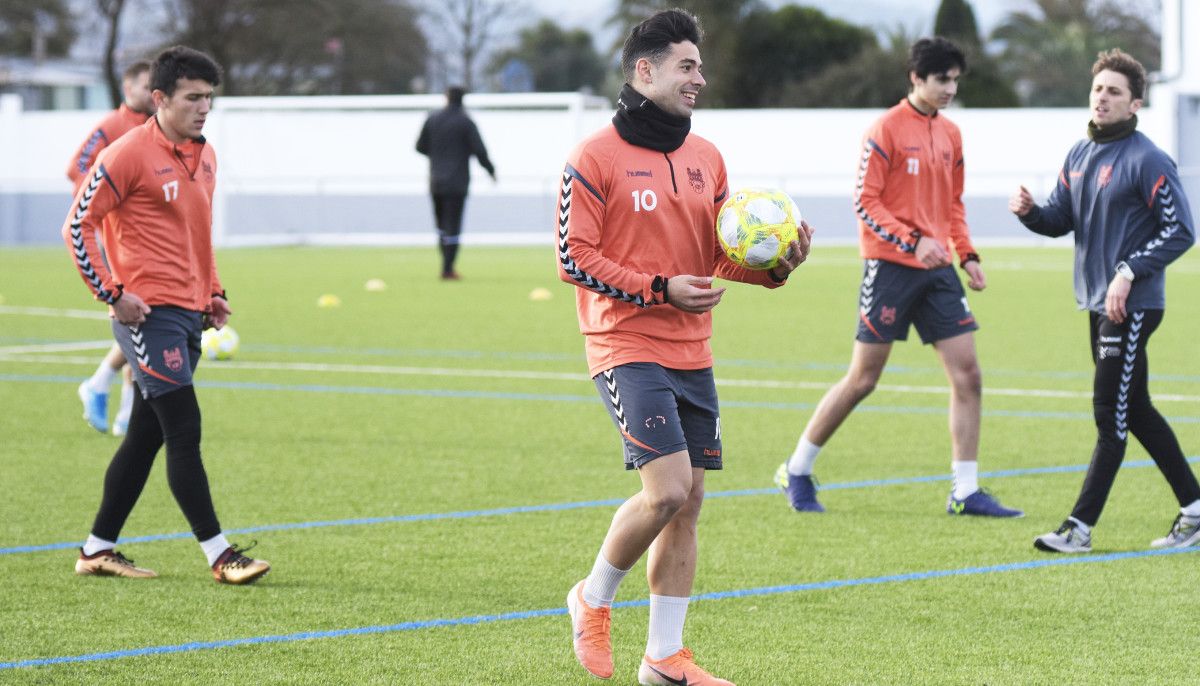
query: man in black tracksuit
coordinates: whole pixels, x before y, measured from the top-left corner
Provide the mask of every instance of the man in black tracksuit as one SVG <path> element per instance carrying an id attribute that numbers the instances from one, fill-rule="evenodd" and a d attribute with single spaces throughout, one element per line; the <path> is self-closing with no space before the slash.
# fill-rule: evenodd
<path id="1" fill-rule="evenodd" d="M 1192 546 L 1200 543 L 1200 487 L 1170 426 L 1152 404 L 1148 389 L 1147 342 L 1163 318 L 1165 303 L 1165 268 L 1193 245 L 1196 236 L 1174 161 L 1135 128 L 1147 77 L 1141 63 L 1117 48 L 1101 54 L 1093 67 L 1088 136 L 1071 149 L 1047 204 L 1039 207 L 1024 186 L 1010 198 L 1009 207 L 1030 230 L 1049 237 L 1075 232 L 1075 293 L 1080 308 L 1089 310 L 1092 355 L 1095 363 L 1093 406 L 1098 435 L 1088 472 L 1072 514 L 1057 531 L 1038 536 L 1034 546 L 1045 551 L 1071 553 L 1091 551 L 1091 529 L 1098 520 L 1125 453 L 1129 431 L 1143 444 L 1172 488 L 1182 510 L 1166 536 L 1150 543 L 1155 548 Z"/>
<path id="2" fill-rule="evenodd" d="M 472 154 L 495 181 L 495 170 L 476 126 L 462 108 L 464 90 L 458 86 L 447 89 L 447 106 L 431 114 L 424 124 L 416 144 L 416 151 L 430 158 L 430 186 L 442 257 L 442 279 L 455 280 L 461 278 L 453 268 L 458 249 L 462 218 L 470 179 L 469 160 Z"/>

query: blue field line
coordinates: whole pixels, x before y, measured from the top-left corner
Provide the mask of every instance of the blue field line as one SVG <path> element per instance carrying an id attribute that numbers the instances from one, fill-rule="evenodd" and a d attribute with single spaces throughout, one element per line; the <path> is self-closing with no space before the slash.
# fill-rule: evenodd
<path id="1" fill-rule="evenodd" d="M 195 387 L 238 390 L 325 393 L 494 400 L 587 403 L 597 403 L 595 395 L 551 394 L 434 389 L 407 389 L 367 386 L 346 386 L 315 384 L 285 384 L 262 382 L 226 382 L 209 380 L 196 382 Z M 1017 410 L 985 410 L 981 411 L 983 417 L 1079 420 L 1093 422 L 1095 417 L 1089 412 L 1072 412 Z M 720 404 L 723 408 L 789 410 L 813 410 L 815 403 L 724 400 Z M 871 413 L 945 415 L 948 411 L 946 407 L 890 406 L 859 405 L 855 411 Z M 45 375 L 0 374 L 0 382 L 17 382 L 79 384 L 78 376 Z M 1170 423 L 1183 424 L 1200 423 L 1200 416 L 1171 416 L 1166 418 Z"/>
<path id="2" fill-rule="evenodd" d="M 262 525 L 226 530 L 226 534 L 237 534 L 333 527 L 494 517 L 516 514 L 548 512 L 603 507 L 616 507 L 625 502 L 624 498 L 610 499 L 449 512 L 443 513 L 430 513 Z M 953 480 L 950 474 L 931 475 L 822 484 L 821 490 L 842 490 L 947 481 Z M 1063 465 L 1058 466 L 991 471 L 979 474 L 979 478 L 998 478 L 1085 471 L 1088 465 Z M 76 541 L 0 548 L 0 556 L 7 555 L 79 548 L 83 542 Z M 777 488 L 761 488 L 707 492 L 704 499 L 768 495 L 780 493 Z M 189 531 L 121 538 L 123 544 L 185 539 L 193 537 Z M 1152 466 L 1153 460 L 1138 460 L 1124 462 L 1123 468 L 1138 468 Z M 1192 464 L 1200 460 L 1200 455 L 1187 458 Z"/>
<path id="3" fill-rule="evenodd" d="M 364 635 L 404 632 L 449 627 L 470 626 L 568 615 L 566 607 L 417 621 L 333 630 L 301 632 L 216 641 L 202 641 L 87 654 L 0 662 L 0 670 L 113 660 L 125 658 L 202 651 L 252 645 L 286 643 Z M 904 583 L 956 577 L 981 575 L 1110 562 L 1196 552 L 1200 547 L 1132 551 L 1073 557 L 1057 556 L 1028 561 L 954 569 L 924 571 L 880 576 L 833 580 L 705 593 L 692 596 L 692 601 L 715 601 L 898 583 Z M 613 603 L 613 609 L 647 607 L 650 602 L 646 599 Z"/>

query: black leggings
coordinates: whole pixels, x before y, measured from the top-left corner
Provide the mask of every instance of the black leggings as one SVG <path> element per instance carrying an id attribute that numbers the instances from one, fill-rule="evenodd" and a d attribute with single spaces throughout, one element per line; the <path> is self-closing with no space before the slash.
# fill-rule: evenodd
<path id="1" fill-rule="evenodd" d="M 193 387 L 189 385 L 156 398 L 144 400 L 139 387 L 135 386 L 134 400 L 126 436 L 113 457 L 105 476 L 102 502 L 92 528 L 92 535 L 115 542 L 144 487 L 159 449 L 165 442 L 167 450 L 167 476 L 169 487 L 199 541 L 207 540 L 222 532 L 212 503 L 209 486 L 200 451 L 201 433 L 201 415 Z"/>
<path id="2" fill-rule="evenodd" d="M 449 274 L 453 272 L 454 263 L 457 255 L 466 198 L 466 194 L 433 193 L 433 201 L 435 217 L 439 235 L 439 245 L 442 256 L 442 274 Z"/>
<path id="3" fill-rule="evenodd" d="M 1176 495 L 1181 507 L 1200 499 L 1200 487 L 1171 428 L 1152 403 L 1148 389 L 1148 361 L 1146 350 L 1149 338 L 1163 320 L 1163 310 L 1131 311 L 1123 324 L 1116 324 L 1103 315 L 1090 312 L 1090 336 L 1095 370 L 1093 402 L 1097 439 L 1090 465 L 1072 516 L 1090 526 L 1098 521 L 1126 451 L 1127 435 L 1130 431 L 1148 452 Z"/>

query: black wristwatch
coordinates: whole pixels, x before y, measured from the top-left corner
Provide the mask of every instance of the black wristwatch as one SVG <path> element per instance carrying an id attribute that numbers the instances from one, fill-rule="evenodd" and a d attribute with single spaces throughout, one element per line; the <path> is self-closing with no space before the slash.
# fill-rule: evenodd
<path id="1" fill-rule="evenodd" d="M 668 303 L 668 295 L 667 290 L 668 278 L 661 275 L 657 275 L 652 279 L 651 286 L 651 291 L 657 294 L 661 294 L 661 299 L 663 303 Z"/>

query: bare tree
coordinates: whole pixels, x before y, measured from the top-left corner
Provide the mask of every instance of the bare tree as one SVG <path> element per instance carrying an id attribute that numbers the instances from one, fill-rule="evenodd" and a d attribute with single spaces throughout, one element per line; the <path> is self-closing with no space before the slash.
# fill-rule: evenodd
<path id="1" fill-rule="evenodd" d="M 474 78 L 482 56 L 490 52 L 496 39 L 502 34 L 505 20 L 516 17 L 521 9 L 519 3 L 514 0 L 440 0 L 428 12 L 433 30 L 445 37 L 446 41 L 429 40 L 430 46 L 441 44 L 448 46 L 444 50 L 449 58 L 446 62 L 452 65 L 456 62 L 461 71 L 461 85 L 469 91 L 474 86 Z M 445 73 L 442 77 L 448 81 L 453 77 Z"/>
<path id="2" fill-rule="evenodd" d="M 121 86 L 121 79 L 117 72 L 116 65 L 116 53 L 119 34 L 119 24 L 121 16 L 126 4 L 126 0 L 97 0 L 98 7 L 108 24 L 107 34 L 105 46 L 104 71 L 111 102 L 114 107 L 118 106 L 124 98 Z"/>

